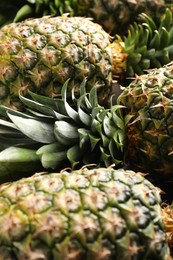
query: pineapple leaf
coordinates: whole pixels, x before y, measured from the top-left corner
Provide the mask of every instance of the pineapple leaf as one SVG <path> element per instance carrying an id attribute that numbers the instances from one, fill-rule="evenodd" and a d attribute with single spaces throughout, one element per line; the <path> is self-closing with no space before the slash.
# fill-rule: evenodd
<path id="1" fill-rule="evenodd" d="M 83 128 L 79 128 L 78 130 L 79 136 L 79 141 L 80 139 L 79 146 L 80 144 L 80 149 L 82 150 L 86 149 L 84 148 L 87 147 L 89 139 L 90 130 L 88 130 Z"/>
<path id="2" fill-rule="evenodd" d="M 61 91 L 63 102 L 64 102 L 64 106 L 66 110 L 66 111 L 70 118 L 71 118 L 76 122 L 80 122 L 78 113 L 77 112 L 77 111 L 70 106 L 67 101 L 67 92 L 68 84 L 70 79 L 68 80 L 64 83 L 64 84 L 62 88 L 62 93 Z"/>
<path id="3" fill-rule="evenodd" d="M 47 144 L 49 145 L 44 145 L 39 148 L 36 153 L 39 157 L 44 168 L 50 168 L 54 169 L 59 166 L 60 163 L 66 159 L 66 150 L 64 150 L 64 145 L 58 142 L 54 142 L 56 143 Z"/>
<path id="4" fill-rule="evenodd" d="M 97 117 L 98 117 L 99 114 L 100 116 L 100 113 L 102 110 L 100 107 L 94 107 L 92 111 L 92 120 L 93 120 Z M 104 111 L 105 110 L 103 110 L 103 111 Z"/>
<path id="5" fill-rule="evenodd" d="M 89 93 L 89 100 L 91 104 L 91 106 L 92 108 L 97 107 L 98 107 L 98 103 L 97 92 L 97 85 L 95 84 L 92 88 L 90 92 Z"/>
<path id="6" fill-rule="evenodd" d="M 149 38 L 149 31 L 145 28 L 143 26 L 139 25 L 139 29 L 141 33 L 140 34 L 140 38 L 139 39 L 141 46 L 147 46 Z"/>
<path id="7" fill-rule="evenodd" d="M 2 115 L 4 117 L 8 118 L 8 116 L 9 112 L 10 112 L 15 115 L 23 118 L 32 118 L 34 117 L 25 113 L 20 112 L 16 110 L 12 109 L 2 105 L 0 105 L 0 115 Z"/>
<path id="8" fill-rule="evenodd" d="M 35 144 L 33 140 L 24 138 L 8 137 L 4 137 L 0 136 L 0 151 L 1 151 L 9 147 L 14 146 L 19 147 L 23 147 L 25 148 L 30 146 L 31 147 Z"/>
<path id="9" fill-rule="evenodd" d="M 116 110 L 112 110 L 112 117 L 114 122 L 117 127 L 116 128 L 124 129 L 125 125 L 124 122 L 124 118 L 120 116 L 115 112 L 114 111 Z M 122 105 L 121 108 L 123 108 Z"/>
<path id="10" fill-rule="evenodd" d="M 81 122 L 85 124 L 84 125 L 89 127 L 91 124 L 91 119 L 90 115 L 89 115 L 86 113 L 79 107 L 78 111 L 79 117 Z"/>
<path id="11" fill-rule="evenodd" d="M 8 112 L 8 116 L 21 132 L 25 134 L 25 135 L 38 142 L 43 143 L 50 143 L 55 141 L 54 130 L 54 125 L 49 123 L 49 124 L 45 122 L 41 122 L 36 119 L 30 118 L 23 118 Z"/>
<path id="12" fill-rule="evenodd" d="M 65 121 L 56 121 L 54 125 L 54 133 L 57 140 L 61 143 L 62 143 L 66 145 L 71 145 L 77 142 L 79 138 L 78 131 L 78 127 L 75 126 Z"/>
<path id="13" fill-rule="evenodd" d="M 81 152 L 79 145 L 77 145 L 79 144 L 75 145 L 68 149 L 67 153 L 67 157 L 70 162 L 72 166 L 72 169 L 80 160 L 82 155 Z"/>
<path id="14" fill-rule="evenodd" d="M 104 134 L 105 132 L 106 136 L 110 136 L 111 137 L 113 136 L 115 131 L 115 127 L 112 125 L 112 121 L 111 114 L 106 114 L 108 115 L 104 117 L 103 124 Z"/>
<path id="15" fill-rule="evenodd" d="M 12 21 L 15 22 L 20 21 L 26 19 L 27 17 L 31 17 L 33 14 L 33 10 L 31 6 L 26 4 L 27 5 L 22 6 L 18 11 L 15 16 L 14 20 Z"/>
<path id="16" fill-rule="evenodd" d="M 63 145 L 58 142 L 54 142 L 54 143 L 47 144 L 42 146 L 37 150 L 37 154 L 40 155 L 44 153 L 56 152 L 63 151 L 64 149 L 64 145 Z"/>
<path id="17" fill-rule="evenodd" d="M 169 32 L 169 36 L 168 45 L 166 48 L 169 48 L 171 45 L 171 49 L 172 51 L 173 39 L 173 26 L 172 26 Z"/>
<path id="18" fill-rule="evenodd" d="M 80 96 L 83 96 L 87 94 L 86 89 L 87 78 L 86 76 L 80 85 Z"/>
<path id="19" fill-rule="evenodd" d="M 163 16 L 162 17 L 161 21 L 160 28 L 164 28 L 163 27 L 167 30 L 170 30 L 170 26 L 172 25 L 172 13 L 169 8 L 167 8 Z"/>
<path id="20" fill-rule="evenodd" d="M 163 27 L 162 27 L 159 33 L 160 37 L 160 50 L 161 50 L 166 46 L 168 45 L 169 39 L 169 32 Z"/>
<path id="21" fill-rule="evenodd" d="M 100 138 L 96 138 L 96 137 L 90 134 L 89 133 L 89 137 L 91 145 L 91 151 L 95 151 L 93 150 L 97 147 L 95 146 L 100 142 Z"/>
<path id="22" fill-rule="evenodd" d="M 6 130 L 8 132 L 9 131 L 10 133 L 10 129 L 14 134 L 15 132 L 21 134 L 17 129 L 17 128 L 14 123 L 10 122 L 9 122 L 5 120 L 0 119 L 0 130 L 1 128 L 0 132 L 1 130 L 2 132 L 4 127 L 6 133 Z"/>
<path id="23" fill-rule="evenodd" d="M 158 31 L 155 31 L 154 33 L 154 37 L 152 39 L 149 44 L 149 47 L 157 50 L 160 48 L 160 36 Z"/>
<path id="24" fill-rule="evenodd" d="M 156 24 L 152 18 L 153 17 L 151 17 L 145 13 L 141 13 L 140 16 L 142 20 L 143 18 L 144 22 L 145 20 L 147 24 L 151 30 L 152 31 L 158 30 L 157 29 L 157 28 Z"/>
<path id="25" fill-rule="evenodd" d="M 55 152 L 43 153 L 40 158 L 42 165 L 46 170 L 48 168 L 55 169 L 59 166 L 60 166 L 62 162 L 66 160 L 67 156 L 67 152 L 66 151 L 63 151 L 59 152 Z"/>
<path id="26" fill-rule="evenodd" d="M 57 99 L 52 98 L 40 95 L 33 92 L 29 90 L 28 89 L 28 93 L 32 98 L 33 100 L 52 109 L 55 110 L 56 110 L 57 106 L 56 103 Z M 18 96 L 21 98 L 24 96 L 20 95 Z"/>
<path id="27" fill-rule="evenodd" d="M 35 111 L 35 110 L 41 112 L 41 114 L 47 115 L 48 116 L 52 118 L 54 117 L 54 110 L 47 106 L 43 105 L 42 101 L 41 100 L 42 97 L 40 95 L 40 98 L 41 104 L 33 100 L 26 98 L 23 96 L 19 95 L 20 98 L 23 104 L 24 104 L 28 107 L 32 109 L 31 111 L 30 109 L 30 112 Z"/>
<path id="28" fill-rule="evenodd" d="M 124 147 L 125 137 L 124 132 L 123 131 L 119 129 L 119 130 L 116 131 L 113 136 L 113 140 L 115 141 L 117 147 L 119 148 L 123 148 Z"/>
<path id="29" fill-rule="evenodd" d="M 5 162 L 7 163 L 11 161 L 14 162 L 19 162 L 32 161 L 30 160 L 36 161 L 34 160 L 38 161 L 39 158 L 38 157 L 35 150 L 29 149 L 18 147 L 16 147 L 12 146 L 4 150 L 0 153 L 0 163 Z"/>
<path id="30" fill-rule="evenodd" d="M 118 156 L 119 158 L 121 155 L 121 153 L 117 151 L 117 148 L 115 148 L 116 146 L 113 140 L 113 139 L 110 141 L 109 148 L 112 162 L 116 165 L 120 164 L 122 162 L 122 158 L 119 159 L 119 160 L 116 158 L 114 157 L 118 155 L 116 154 L 119 153 Z"/>
<path id="31" fill-rule="evenodd" d="M 101 152 L 101 157 L 104 162 L 105 162 L 106 168 L 109 164 L 110 166 L 110 161 L 109 163 L 111 155 L 108 153 L 107 152 L 105 148 L 101 147 L 100 148 Z"/>
<path id="32" fill-rule="evenodd" d="M 32 172 L 36 170 L 41 167 L 39 158 L 36 154 L 36 152 L 35 150 L 18 147 L 11 146 L 0 152 L 0 177 L 3 178 L 1 177 L 5 175 L 7 176 L 12 172 L 17 172 L 17 175 L 19 171 L 20 172 L 24 173 L 25 172 L 29 173 L 30 171 Z"/>

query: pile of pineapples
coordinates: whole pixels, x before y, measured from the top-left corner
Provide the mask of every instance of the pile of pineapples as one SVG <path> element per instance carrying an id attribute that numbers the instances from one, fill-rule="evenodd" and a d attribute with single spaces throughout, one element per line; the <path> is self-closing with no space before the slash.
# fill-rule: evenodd
<path id="1" fill-rule="evenodd" d="M 173 13 L 173 1 L 131 1 L 127 0 L 103 1 L 52 1 L 27 0 L 17 1 L 8 0 L 0 2 L 0 164 L 0 259 L 5 260 L 115 260 L 168 260 L 172 259 L 173 233 L 172 185 L 173 181 Z"/>

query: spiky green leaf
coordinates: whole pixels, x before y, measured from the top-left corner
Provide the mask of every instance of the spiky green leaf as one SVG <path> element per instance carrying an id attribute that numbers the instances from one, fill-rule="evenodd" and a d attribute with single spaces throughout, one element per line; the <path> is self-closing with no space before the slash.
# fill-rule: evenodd
<path id="1" fill-rule="evenodd" d="M 79 139 L 78 131 L 78 127 L 69 123 L 65 121 L 56 121 L 54 125 L 54 133 L 56 138 L 59 142 L 64 144 L 67 145 L 71 145 L 76 143 Z"/>
<path id="2" fill-rule="evenodd" d="M 9 117 L 12 121 L 22 133 L 31 138 L 31 139 L 41 143 L 50 143 L 55 141 L 54 128 L 54 124 L 51 123 L 41 122 L 36 119 L 30 118 L 23 118 L 15 115 L 10 112 L 8 112 L 8 115 Z"/>

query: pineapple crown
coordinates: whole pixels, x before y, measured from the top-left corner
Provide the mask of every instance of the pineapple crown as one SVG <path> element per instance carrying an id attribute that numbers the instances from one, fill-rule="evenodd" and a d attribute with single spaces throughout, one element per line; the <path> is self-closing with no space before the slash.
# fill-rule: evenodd
<path id="1" fill-rule="evenodd" d="M 124 119 L 121 115 L 121 108 L 124 106 L 110 104 L 110 108 L 105 108 L 98 104 L 97 95 L 97 86 L 95 85 L 88 94 L 85 89 L 86 81 L 85 79 L 80 87 L 80 95 L 76 98 L 74 89 L 71 93 L 71 97 L 67 97 L 68 79 L 61 90 L 62 97 L 57 99 L 45 97 L 32 92 L 28 90 L 29 98 L 19 95 L 21 100 L 26 108 L 26 112 L 20 112 L 0 105 L 0 114 L 12 122 L 1 120 L 0 124 L 1 138 L 1 142 L 0 165 L 6 164 L 6 156 L 8 156 L 8 168 L 13 159 L 13 155 L 10 151 L 15 149 L 19 155 L 17 158 L 19 165 L 21 147 L 26 153 L 32 150 L 35 152 L 36 160 L 40 161 L 43 168 L 49 169 L 59 169 L 60 165 L 70 166 L 73 168 L 77 165 L 95 163 L 106 166 L 113 164 L 118 165 L 123 161 L 123 150 L 125 142 L 125 122 L 128 118 Z"/>
<path id="2" fill-rule="evenodd" d="M 161 19 L 159 25 L 148 15 L 143 12 L 140 16 L 143 23 L 140 24 L 138 23 L 131 24 L 127 35 L 122 37 L 116 34 L 116 41 L 124 50 L 122 53 L 122 61 L 124 58 L 124 52 L 127 56 L 126 61 L 122 69 L 126 71 L 126 77 L 130 78 L 135 76 L 135 74 L 140 75 L 150 68 L 158 68 L 170 62 L 173 58 L 173 23 L 172 14 L 171 9 L 167 8 Z"/>

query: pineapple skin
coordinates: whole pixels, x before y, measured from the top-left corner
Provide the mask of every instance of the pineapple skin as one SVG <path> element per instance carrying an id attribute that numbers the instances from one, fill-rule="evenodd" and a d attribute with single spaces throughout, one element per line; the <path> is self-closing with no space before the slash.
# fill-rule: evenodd
<path id="1" fill-rule="evenodd" d="M 96 81 L 99 83 L 100 100 L 101 104 L 107 98 L 112 80 L 112 56 L 110 46 L 110 37 L 99 25 L 92 22 L 89 18 L 75 17 L 70 17 L 64 15 L 59 17 L 43 17 L 39 19 L 31 19 L 18 23 L 14 23 L 4 26 L 0 31 L 0 55 L 1 59 L 0 76 L 0 96 L 1 104 L 19 109 L 21 105 L 18 98 L 19 91 L 25 94 L 28 88 L 33 91 L 51 97 L 55 97 L 60 95 L 62 85 L 67 79 L 71 78 L 71 85 L 78 93 L 80 84 L 86 76 L 88 79 L 88 91 Z"/>
<path id="2" fill-rule="evenodd" d="M 126 161 L 132 169 L 150 173 L 154 181 L 162 179 L 172 181 L 173 157 L 172 149 L 173 145 L 173 122 L 172 117 L 173 105 L 172 101 L 173 97 L 173 63 L 170 63 L 159 69 L 149 70 L 146 75 L 137 76 L 135 80 L 126 88 L 123 91 L 118 98 L 118 103 L 126 107 L 123 112 L 126 115 L 132 117 L 128 123 L 126 128 L 127 134 L 127 144 Z"/>
<path id="3" fill-rule="evenodd" d="M 84 167 L 81 169 L 73 172 L 64 170 L 59 173 L 38 173 L 29 178 L 24 178 L 12 183 L 7 183 L 0 186 L 0 203 L 1 207 L 0 222 L 0 259 L 31 259 L 82 260 L 89 259 L 93 260 L 102 259 L 158 259 L 163 260 L 169 259 L 169 252 L 166 240 L 166 236 L 161 218 L 160 191 L 140 174 L 128 170 L 108 168 L 100 168 L 88 169 Z"/>

